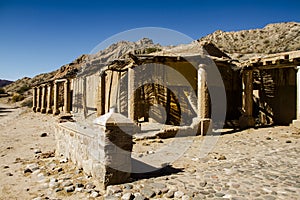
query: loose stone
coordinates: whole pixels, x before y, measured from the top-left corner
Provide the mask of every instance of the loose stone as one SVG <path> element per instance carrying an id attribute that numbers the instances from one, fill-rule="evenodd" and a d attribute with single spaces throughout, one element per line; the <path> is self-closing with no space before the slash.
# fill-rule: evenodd
<path id="1" fill-rule="evenodd" d="M 122 190 L 120 186 L 114 185 L 112 186 L 108 186 L 106 192 L 108 194 L 113 194 L 117 193 L 122 192 Z"/>
<path id="2" fill-rule="evenodd" d="M 70 192 L 74 192 L 75 188 L 73 185 L 71 186 L 65 187 L 64 190 L 69 193 Z"/>
<path id="3" fill-rule="evenodd" d="M 150 189 L 146 188 L 145 188 L 141 190 L 141 193 L 147 198 L 151 198 L 155 196 L 156 195 L 154 191 Z"/>
<path id="4" fill-rule="evenodd" d="M 96 186 L 92 183 L 88 183 L 85 185 L 85 189 L 94 189 Z"/>
<path id="5" fill-rule="evenodd" d="M 172 190 L 170 190 L 165 194 L 163 195 L 164 197 L 169 198 L 173 198 L 174 197 L 174 193 L 176 193 Z"/>
<path id="6" fill-rule="evenodd" d="M 68 181 L 62 183 L 62 186 L 65 187 L 73 185 L 72 181 L 68 180 Z"/>
<path id="7" fill-rule="evenodd" d="M 34 152 L 35 154 L 39 154 L 43 152 L 39 149 L 35 149 Z"/>
<path id="8" fill-rule="evenodd" d="M 176 198 L 180 198 L 185 194 L 181 191 L 177 191 L 174 193 L 174 197 Z"/>
<path id="9" fill-rule="evenodd" d="M 48 134 L 44 132 L 45 133 L 40 134 L 40 137 L 46 137 Z"/>
<path id="10" fill-rule="evenodd" d="M 99 193 L 95 191 L 93 191 L 90 195 L 90 197 L 95 198 L 99 196 Z"/>
<path id="11" fill-rule="evenodd" d="M 120 198 L 123 200 L 133 200 L 134 199 L 134 195 L 131 193 L 126 193 Z"/>
<path id="12" fill-rule="evenodd" d="M 54 189 L 55 192 L 59 192 L 62 191 L 62 188 L 58 188 Z"/>

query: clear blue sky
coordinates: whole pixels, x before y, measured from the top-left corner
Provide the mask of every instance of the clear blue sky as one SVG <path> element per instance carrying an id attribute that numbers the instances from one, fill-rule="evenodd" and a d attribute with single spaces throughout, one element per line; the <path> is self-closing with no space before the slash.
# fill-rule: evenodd
<path id="1" fill-rule="evenodd" d="M 38 0 L 26 0 L 22 1 L 8 0 L 0 0 L 0 79 L 16 80 L 25 76 L 32 77 L 37 74 L 52 71 L 69 62 L 81 54 L 88 53 L 100 42 L 117 33 L 130 29 L 142 27 L 162 27 L 176 30 L 196 39 L 218 30 L 231 31 L 263 27 L 269 23 L 293 21 L 300 22 L 300 0 L 288 0 L 282 1 L 278 0 L 228 1 L 218 1 L 214 0 L 200 1 L 185 0 L 181 1 L 170 0 L 134 1 L 127 0 L 121 1 L 88 1 Z"/>

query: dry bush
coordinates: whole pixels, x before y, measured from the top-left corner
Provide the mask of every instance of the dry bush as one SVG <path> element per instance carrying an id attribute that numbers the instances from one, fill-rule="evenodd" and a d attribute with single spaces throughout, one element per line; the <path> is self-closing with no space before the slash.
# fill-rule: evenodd
<path id="1" fill-rule="evenodd" d="M 18 102 L 24 100 L 24 96 L 20 94 L 14 94 L 11 100 L 13 103 Z"/>

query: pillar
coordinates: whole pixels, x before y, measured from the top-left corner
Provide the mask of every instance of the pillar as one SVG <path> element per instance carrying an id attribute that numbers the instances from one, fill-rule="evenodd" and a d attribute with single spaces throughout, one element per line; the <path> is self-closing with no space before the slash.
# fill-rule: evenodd
<path id="1" fill-rule="evenodd" d="M 202 64 L 200 64 L 197 73 L 197 80 L 198 78 L 197 87 L 197 106 L 198 104 L 197 110 L 197 114 L 198 120 L 196 120 L 198 124 L 197 135 L 201 135 L 202 136 L 206 134 L 208 130 L 211 123 L 211 119 L 209 119 L 209 105 L 210 107 L 209 100 L 207 84 L 207 78 L 206 65 Z"/>
<path id="2" fill-rule="evenodd" d="M 134 95 L 135 89 L 134 85 L 135 79 L 134 69 L 130 68 L 128 68 L 128 118 L 134 121 L 134 114 L 135 104 L 134 99 L 135 101 Z"/>
<path id="3" fill-rule="evenodd" d="M 33 96 L 33 107 L 32 108 L 34 112 L 36 112 L 37 106 L 37 88 L 35 87 L 34 86 L 32 90 Z"/>
<path id="4" fill-rule="evenodd" d="M 65 114 L 70 113 L 71 103 L 71 101 L 70 96 L 71 98 L 70 91 L 70 81 L 68 80 L 67 79 L 64 83 L 64 112 Z"/>
<path id="5" fill-rule="evenodd" d="M 54 98 L 53 113 L 54 115 L 58 115 L 60 112 L 58 108 L 59 105 L 58 104 L 59 92 L 58 83 L 54 81 Z"/>
<path id="6" fill-rule="evenodd" d="M 51 106 L 52 100 L 52 85 L 51 82 L 48 86 L 47 84 L 47 106 L 46 113 L 51 114 L 52 114 L 52 104 Z"/>
<path id="7" fill-rule="evenodd" d="M 206 84 L 207 80 L 207 76 L 205 68 L 205 65 L 200 64 L 198 70 L 198 89 L 197 93 L 198 97 L 198 112 L 197 114 L 199 119 L 204 119 L 208 117 L 208 99 L 206 98 L 207 96 Z"/>
<path id="8" fill-rule="evenodd" d="M 37 88 L 37 105 L 36 112 L 40 112 L 41 110 L 41 95 L 42 91 L 41 93 L 42 88 L 39 86 Z"/>
<path id="9" fill-rule="evenodd" d="M 166 124 L 170 124 L 171 122 L 170 116 L 171 110 L 171 91 L 166 85 L 165 90 L 165 95 L 166 101 L 165 99 L 166 103 L 165 107 L 166 111 Z"/>
<path id="10" fill-rule="evenodd" d="M 296 119 L 292 122 L 294 127 L 299 128 L 300 128 L 300 66 L 297 66 L 296 79 L 296 99 L 297 97 L 296 102 Z"/>
<path id="11" fill-rule="evenodd" d="M 102 74 L 101 72 L 100 78 L 100 82 L 98 86 L 98 94 L 97 111 L 97 116 L 101 116 L 101 115 L 105 114 L 105 103 L 106 87 L 106 74 L 104 71 Z"/>
<path id="12" fill-rule="evenodd" d="M 47 85 L 46 84 L 41 86 L 42 91 L 41 100 L 41 113 L 46 113 L 46 95 Z"/>
<path id="13" fill-rule="evenodd" d="M 245 70 L 243 73 L 242 77 L 243 91 L 243 99 L 242 108 L 243 112 L 242 115 L 239 120 L 240 127 L 243 129 L 244 128 L 252 127 L 255 125 L 255 121 L 253 115 L 253 71 L 251 70 Z"/>

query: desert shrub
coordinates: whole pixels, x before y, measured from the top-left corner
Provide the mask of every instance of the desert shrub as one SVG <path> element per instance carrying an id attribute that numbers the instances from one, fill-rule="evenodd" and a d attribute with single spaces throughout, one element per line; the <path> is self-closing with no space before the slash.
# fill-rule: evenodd
<path id="1" fill-rule="evenodd" d="M 5 94 L 6 93 L 4 89 L 2 88 L 0 88 L 0 94 Z"/>
<path id="2" fill-rule="evenodd" d="M 149 54 L 155 52 L 161 51 L 161 49 L 152 47 L 148 48 L 146 48 L 145 51 L 146 54 Z"/>
<path id="3" fill-rule="evenodd" d="M 24 100 L 21 104 L 22 107 L 32 107 L 33 106 L 33 102 L 32 98 L 31 98 Z"/>
<path id="4" fill-rule="evenodd" d="M 24 96 L 20 94 L 17 94 L 13 95 L 13 96 L 11 100 L 13 102 L 18 102 L 24 100 Z"/>
<path id="5" fill-rule="evenodd" d="M 17 93 L 22 94 L 30 89 L 30 87 L 26 85 L 22 86 L 19 90 L 18 88 Z"/>

